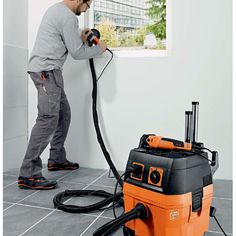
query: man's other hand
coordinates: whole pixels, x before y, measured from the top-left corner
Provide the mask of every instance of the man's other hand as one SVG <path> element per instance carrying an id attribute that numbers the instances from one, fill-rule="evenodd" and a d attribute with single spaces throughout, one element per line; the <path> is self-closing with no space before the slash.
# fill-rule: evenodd
<path id="1" fill-rule="evenodd" d="M 91 29 L 87 28 L 83 30 L 81 34 L 81 38 L 84 43 L 88 41 L 87 40 L 88 36 L 92 33 Z"/>

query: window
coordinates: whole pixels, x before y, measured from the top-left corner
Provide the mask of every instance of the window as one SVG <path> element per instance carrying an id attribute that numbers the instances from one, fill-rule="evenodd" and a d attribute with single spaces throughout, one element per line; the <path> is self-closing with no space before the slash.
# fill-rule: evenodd
<path id="1" fill-rule="evenodd" d="M 151 49 L 166 50 L 166 0 L 93 0 L 93 6 L 89 13 L 89 23 L 90 28 L 97 28 L 101 33 L 102 38 L 108 43 L 108 47 L 119 50 L 124 49 Z"/>

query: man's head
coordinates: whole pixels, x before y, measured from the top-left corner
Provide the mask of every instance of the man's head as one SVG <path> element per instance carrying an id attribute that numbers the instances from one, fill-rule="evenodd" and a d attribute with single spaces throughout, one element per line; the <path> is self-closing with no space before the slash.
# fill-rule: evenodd
<path id="1" fill-rule="evenodd" d="M 64 0 L 64 2 L 76 15 L 80 15 L 82 12 L 86 12 L 90 7 L 92 0 Z"/>

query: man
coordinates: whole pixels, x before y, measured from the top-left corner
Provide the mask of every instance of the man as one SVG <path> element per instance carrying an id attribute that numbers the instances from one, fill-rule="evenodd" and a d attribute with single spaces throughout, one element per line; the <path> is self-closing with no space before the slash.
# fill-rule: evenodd
<path id="1" fill-rule="evenodd" d="M 64 86 L 62 74 L 62 68 L 69 52 L 75 60 L 83 59 L 87 59 L 101 54 L 106 51 L 106 43 L 101 40 L 97 46 L 89 47 L 86 44 L 87 38 L 91 31 L 90 29 L 86 29 L 79 33 L 77 15 L 87 11 L 90 7 L 92 0 L 66 0 L 56 4 L 49 8 L 45 14 L 40 25 L 34 47 L 29 60 L 29 73 L 38 91 L 38 116 L 35 124 L 32 130 L 28 146 L 20 171 L 20 175 L 18 179 L 18 188 L 35 189 L 39 190 L 44 189 L 52 189 L 56 187 L 57 182 L 48 180 L 44 178 L 41 172 L 42 168 L 42 163 L 40 156 L 50 141 L 50 154 L 47 167 L 49 171 L 66 170 L 73 170 L 79 168 L 79 164 L 71 162 L 67 160 L 64 145 L 70 122 L 70 107 L 64 90 Z"/>

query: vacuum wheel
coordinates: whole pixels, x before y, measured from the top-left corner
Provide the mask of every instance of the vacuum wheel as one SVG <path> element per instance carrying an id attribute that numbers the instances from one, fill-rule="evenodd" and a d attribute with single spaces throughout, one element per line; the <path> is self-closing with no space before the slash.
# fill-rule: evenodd
<path id="1" fill-rule="evenodd" d="M 123 227 L 123 232 L 124 236 L 135 236 L 135 235 L 134 231 L 124 226 Z"/>

